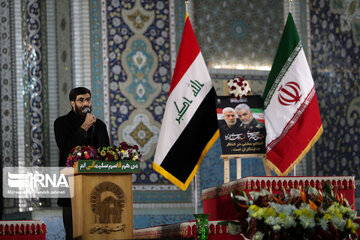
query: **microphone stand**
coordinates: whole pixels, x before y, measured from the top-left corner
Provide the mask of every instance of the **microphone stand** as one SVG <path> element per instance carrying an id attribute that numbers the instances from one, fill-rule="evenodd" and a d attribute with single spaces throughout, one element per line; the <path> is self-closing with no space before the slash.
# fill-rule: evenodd
<path id="1" fill-rule="evenodd" d="M 96 121 L 92 126 L 91 140 L 91 144 L 94 148 L 94 134 Z"/>

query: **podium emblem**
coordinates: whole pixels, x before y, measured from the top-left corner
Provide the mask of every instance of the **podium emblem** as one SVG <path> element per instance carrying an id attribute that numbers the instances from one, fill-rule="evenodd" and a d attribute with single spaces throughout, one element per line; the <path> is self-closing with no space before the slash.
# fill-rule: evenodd
<path id="1" fill-rule="evenodd" d="M 91 233 L 105 233 L 121 231 L 125 231 L 125 224 L 119 225 L 122 221 L 122 215 L 125 205 L 125 195 L 123 190 L 116 184 L 112 182 L 103 182 L 94 187 L 90 195 L 90 206 L 92 211 L 95 215 L 94 222 L 97 226 L 91 229 Z M 117 225 L 113 228 L 109 227 L 112 223 Z M 108 225 L 102 228 L 102 226 L 100 226 L 104 224 Z"/>

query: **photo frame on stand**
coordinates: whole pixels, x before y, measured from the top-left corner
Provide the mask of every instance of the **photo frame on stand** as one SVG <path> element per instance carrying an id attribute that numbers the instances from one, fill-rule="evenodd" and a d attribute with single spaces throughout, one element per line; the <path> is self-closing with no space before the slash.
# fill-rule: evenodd
<path id="1" fill-rule="evenodd" d="M 232 155 L 237 154 L 265 154 L 265 143 L 266 131 L 264 121 L 263 101 L 260 95 L 252 95 L 239 98 L 235 98 L 224 96 L 217 97 L 216 101 L 217 113 L 219 128 L 222 151 L 222 154 L 228 154 Z"/>
<path id="2" fill-rule="evenodd" d="M 255 157 L 262 158 L 264 165 L 266 175 L 271 177 L 271 170 L 265 165 L 266 155 L 265 143 L 266 135 L 263 100 L 260 95 L 249 95 L 237 98 L 226 96 L 220 96 L 216 98 L 216 102 L 217 114 L 222 151 L 222 155 L 220 157 L 224 159 L 224 183 L 229 182 L 230 178 L 229 162 L 230 158 L 235 158 L 237 167 L 236 172 L 237 179 L 241 179 L 241 158 L 251 158 Z"/>

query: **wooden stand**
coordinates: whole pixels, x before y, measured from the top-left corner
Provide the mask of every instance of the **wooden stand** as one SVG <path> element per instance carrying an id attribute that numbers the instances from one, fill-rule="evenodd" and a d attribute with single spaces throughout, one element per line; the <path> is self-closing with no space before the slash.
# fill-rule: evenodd
<path id="1" fill-rule="evenodd" d="M 260 157 L 262 158 L 265 170 L 266 176 L 271 176 L 271 173 L 269 168 L 265 165 L 266 155 L 267 154 L 235 154 L 231 155 L 222 155 L 219 157 L 224 159 L 224 183 L 226 183 L 230 181 L 230 171 L 229 162 L 231 158 L 235 158 L 236 159 L 237 173 L 237 179 L 240 179 L 241 177 L 241 159 L 244 158 L 253 158 Z"/>
<path id="2" fill-rule="evenodd" d="M 71 201 L 72 205 L 73 231 L 73 235 L 74 239 L 80 239 L 85 240 L 89 239 L 94 240 L 132 239 L 133 233 L 133 207 L 132 184 L 132 173 L 77 173 L 78 166 L 74 164 L 75 176 L 69 177 L 69 181 L 74 181 L 74 196 Z"/>

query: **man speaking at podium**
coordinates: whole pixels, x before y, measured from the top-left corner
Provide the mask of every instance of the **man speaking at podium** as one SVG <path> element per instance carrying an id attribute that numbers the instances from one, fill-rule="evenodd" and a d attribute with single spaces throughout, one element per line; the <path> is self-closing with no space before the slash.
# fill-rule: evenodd
<path id="1" fill-rule="evenodd" d="M 59 167 L 66 167 L 66 160 L 72 148 L 79 146 L 92 146 L 96 148 L 110 146 L 108 134 L 105 123 L 91 114 L 92 107 L 91 102 L 91 92 L 89 89 L 82 87 L 71 89 L 69 96 L 70 104 L 72 108 L 69 113 L 56 119 L 54 123 L 54 129 L 56 141 L 59 151 Z M 59 198 L 57 202 L 59 206 L 63 208 L 63 220 L 66 233 L 66 239 L 73 239 L 71 199 L 67 198 Z"/>

